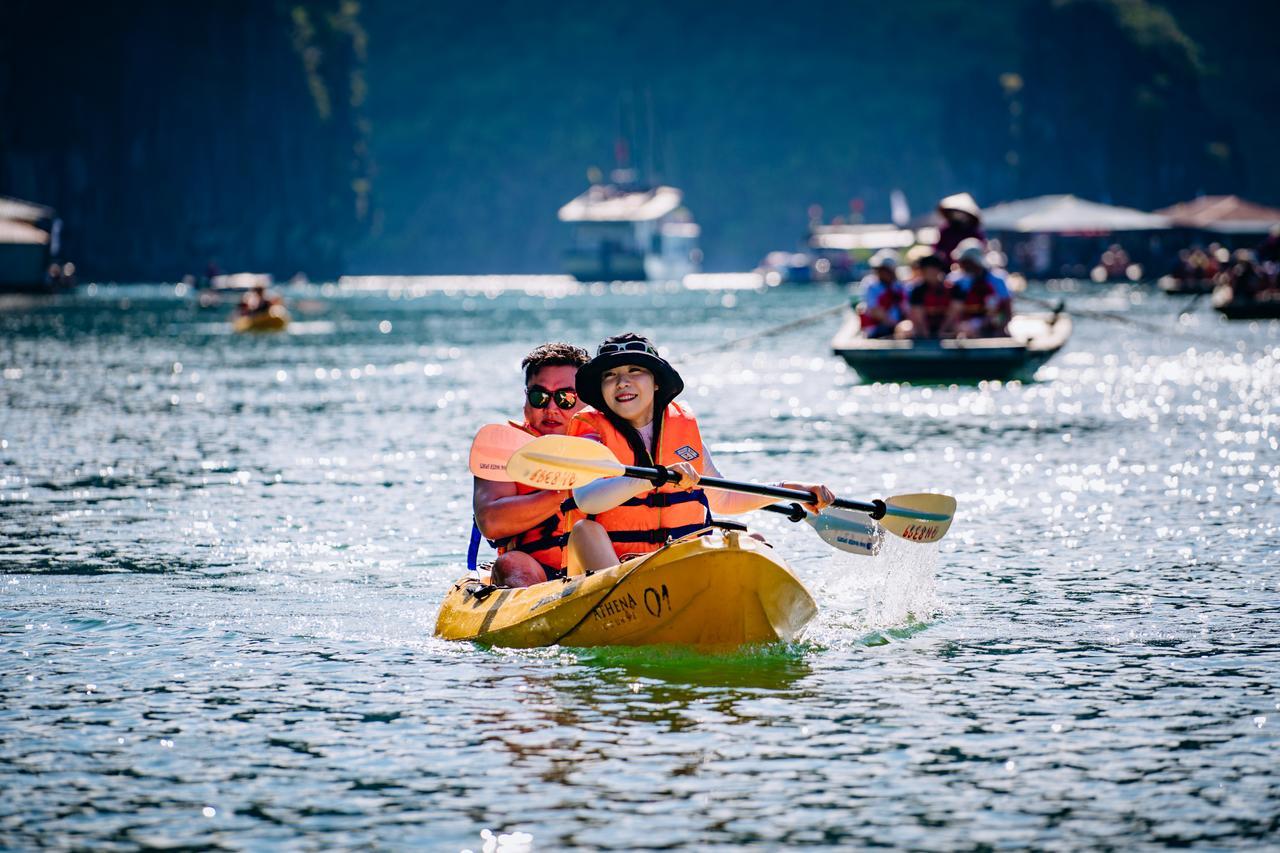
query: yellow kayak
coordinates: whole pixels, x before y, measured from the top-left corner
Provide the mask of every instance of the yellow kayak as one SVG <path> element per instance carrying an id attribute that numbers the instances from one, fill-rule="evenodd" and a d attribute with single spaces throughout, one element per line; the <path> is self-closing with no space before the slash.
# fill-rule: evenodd
<path id="1" fill-rule="evenodd" d="M 290 322 L 290 316 L 286 308 L 282 305 L 272 305 L 267 311 L 247 315 L 239 314 L 233 318 L 233 330 L 237 332 L 256 332 L 279 331 L 284 330 Z"/>
<path id="2" fill-rule="evenodd" d="M 525 588 L 495 589 L 487 585 L 487 577 L 467 577 L 455 583 L 446 597 L 437 620 L 435 636 L 448 640 L 467 640 L 503 647 L 640 645 L 663 644 L 723 647 L 796 640 L 817 611 L 811 594 L 767 545 L 739 531 L 715 531 L 674 542 L 661 550 L 588 575 L 551 581 Z"/>

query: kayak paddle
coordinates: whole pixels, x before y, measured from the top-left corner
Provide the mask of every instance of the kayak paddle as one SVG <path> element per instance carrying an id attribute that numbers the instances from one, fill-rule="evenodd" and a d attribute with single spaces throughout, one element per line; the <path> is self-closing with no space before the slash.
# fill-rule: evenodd
<path id="1" fill-rule="evenodd" d="M 783 515 L 793 522 L 807 522 L 826 543 L 841 551 L 864 556 L 874 556 L 879 552 L 882 539 L 877 522 L 864 513 L 830 507 L 815 516 L 796 502 L 786 506 L 776 504 L 764 506 L 762 510 Z"/>
<path id="2" fill-rule="evenodd" d="M 482 427 L 476 434 L 470 451 L 469 466 L 472 473 L 480 479 L 501 482 L 514 482 L 506 471 L 506 465 L 512 454 L 521 447 L 533 441 L 535 437 L 518 428 L 508 424 L 489 424 Z"/>
<path id="3" fill-rule="evenodd" d="M 515 450 L 506 464 L 506 473 L 513 481 L 538 488 L 559 490 L 572 489 L 603 477 L 628 476 L 661 485 L 676 479 L 674 475 L 665 467 L 649 468 L 624 465 L 603 445 L 585 438 L 548 435 L 533 440 Z M 862 512 L 879 521 L 883 527 L 901 538 L 922 543 L 934 542 L 945 536 L 953 519 L 956 503 L 953 497 L 946 495 L 918 493 L 867 502 L 837 498 L 833 505 L 839 508 Z M 700 486 L 807 503 L 814 501 L 814 495 L 807 491 L 733 481 L 714 477 L 701 477 Z"/>
<path id="4" fill-rule="evenodd" d="M 783 515 L 793 522 L 805 521 L 831 546 L 848 553 L 871 556 L 878 552 L 881 539 L 876 524 L 866 514 L 832 507 L 815 517 L 796 502 L 788 506 L 770 505 L 760 509 Z M 478 431 L 470 452 L 469 467 L 473 474 L 482 479 L 505 482 L 513 481 L 506 471 L 506 464 L 515 451 L 533 441 L 535 437 L 509 424 L 487 424 Z"/>

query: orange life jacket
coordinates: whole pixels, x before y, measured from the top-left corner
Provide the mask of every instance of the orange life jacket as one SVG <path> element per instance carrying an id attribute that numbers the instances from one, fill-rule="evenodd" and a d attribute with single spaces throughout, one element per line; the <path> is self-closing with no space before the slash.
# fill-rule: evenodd
<path id="1" fill-rule="evenodd" d="M 566 562 L 566 546 L 570 525 L 563 508 L 525 532 L 490 542 L 500 554 L 510 551 L 520 551 L 531 556 L 546 568 L 562 573 Z M 542 490 L 516 483 L 517 495 L 531 494 Z M 529 425 L 508 422 L 512 425 L 534 436 L 538 435 Z"/>
<path id="2" fill-rule="evenodd" d="M 680 538 L 705 527 L 710 519 L 710 512 L 705 493 L 701 488 L 682 490 L 671 484 L 666 484 L 629 500 L 615 508 L 589 517 L 601 524 L 607 530 L 619 560 L 628 554 L 648 553 L 659 549 L 670 539 Z M 706 453 L 695 418 L 689 411 L 676 403 L 670 403 L 666 410 L 654 464 L 666 466 L 688 461 L 700 475 L 704 470 Z M 600 441 L 625 465 L 637 465 L 635 455 L 624 437 L 602 413 L 593 408 L 585 408 L 570 421 L 568 435 L 588 437 Z"/>

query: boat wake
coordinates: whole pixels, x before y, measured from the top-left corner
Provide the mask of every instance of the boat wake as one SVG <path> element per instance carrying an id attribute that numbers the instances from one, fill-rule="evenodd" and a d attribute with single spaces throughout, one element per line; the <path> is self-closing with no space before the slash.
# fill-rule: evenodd
<path id="1" fill-rule="evenodd" d="M 817 588 L 815 598 L 821 603 L 818 617 L 806 634 L 809 641 L 828 648 L 856 645 L 880 645 L 896 639 L 904 639 L 920 632 L 945 614 L 937 589 L 936 574 L 939 550 L 936 544 L 922 545 L 888 536 L 876 557 L 868 558 L 842 554 L 833 558 Z"/>

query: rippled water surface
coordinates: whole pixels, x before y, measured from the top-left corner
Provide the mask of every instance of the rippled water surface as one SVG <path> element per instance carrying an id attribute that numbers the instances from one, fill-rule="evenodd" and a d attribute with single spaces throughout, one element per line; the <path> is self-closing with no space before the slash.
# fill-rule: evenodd
<path id="1" fill-rule="evenodd" d="M 144 846 L 614 849 L 832 844 L 921 848 L 1267 848 L 1280 837 L 1280 324 L 1227 324 L 1203 306 L 1180 323 L 1180 301 L 1127 289 L 1069 293 L 1069 304 L 1115 318 L 1078 316 L 1075 337 L 1034 383 L 946 388 L 864 385 L 827 349 L 836 318 L 734 350 L 704 352 L 715 344 L 812 314 L 842 298 L 834 289 L 747 291 L 535 286 L 503 290 L 315 286 L 293 294 L 297 324 L 283 336 L 232 336 L 223 311 L 200 311 L 168 287 L 101 287 L 53 302 L 4 302 L 0 326 L 0 847 Z M 678 650 L 488 650 L 431 639 L 438 601 L 461 570 L 469 525 L 468 443 L 477 426 L 519 413 L 519 357 L 546 338 L 591 343 L 627 327 L 649 333 L 681 364 L 691 402 L 725 475 L 746 479 L 822 479 L 855 499 L 927 489 L 955 493 L 961 508 L 951 534 L 937 547 L 895 542 L 874 560 L 834 553 L 808 529 L 771 516 L 754 520 L 814 592 L 823 610 L 804 644 L 713 656 Z"/>

